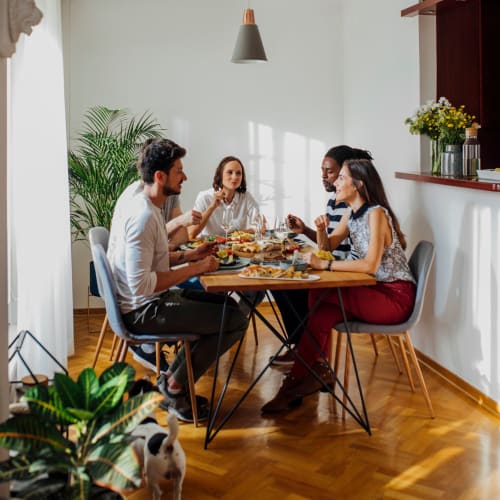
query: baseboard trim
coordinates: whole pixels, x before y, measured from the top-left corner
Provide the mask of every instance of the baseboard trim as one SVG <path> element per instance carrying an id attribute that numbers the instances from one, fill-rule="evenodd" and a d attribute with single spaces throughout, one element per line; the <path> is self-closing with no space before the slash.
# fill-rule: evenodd
<path id="1" fill-rule="evenodd" d="M 475 402 L 480 407 L 487 410 L 496 416 L 500 418 L 500 404 L 480 391 L 464 380 L 417 349 L 415 349 L 418 358 L 420 362 L 443 379 L 449 384 Z"/>
<path id="2" fill-rule="evenodd" d="M 500 404 L 477 389 L 470 384 L 417 349 L 415 349 L 418 358 L 420 362 L 439 376 L 450 385 L 475 402 L 480 407 L 490 412 L 500 419 Z M 90 308 L 90 314 L 105 314 L 105 308 Z M 85 309 L 74 309 L 74 315 L 87 315 L 89 310 Z M 267 309 L 272 310 L 270 303 L 262 302 L 258 307 L 261 309 Z"/>

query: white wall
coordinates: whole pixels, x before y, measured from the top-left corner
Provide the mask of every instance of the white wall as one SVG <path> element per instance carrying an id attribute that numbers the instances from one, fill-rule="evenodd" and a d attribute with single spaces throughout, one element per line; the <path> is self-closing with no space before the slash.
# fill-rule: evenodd
<path id="1" fill-rule="evenodd" d="M 433 241 L 436 247 L 436 258 L 429 285 L 423 319 L 412 335 L 416 347 L 433 359 L 496 401 L 500 401 L 500 378 L 499 367 L 500 349 L 498 312 L 500 308 L 498 257 L 500 253 L 500 194 L 398 180 L 394 178 L 394 171 L 419 171 L 421 163 L 428 167 L 428 153 L 420 159 L 420 139 L 408 133 L 403 121 L 424 101 L 435 96 L 435 73 L 428 69 L 435 66 L 433 20 L 420 18 L 399 18 L 400 10 L 412 3 L 405 0 L 387 0 L 379 2 L 366 2 L 362 0 L 346 0 L 344 23 L 345 140 L 348 144 L 357 141 L 371 148 L 394 208 L 408 237 L 410 251 L 421 238 Z M 419 54 L 419 28 L 421 33 Z"/>
<path id="2" fill-rule="evenodd" d="M 319 162 L 327 147 L 343 142 L 371 149 L 412 251 L 418 240 L 425 238 L 435 242 L 437 255 L 429 286 L 423 320 L 412 335 L 417 348 L 495 400 L 500 401 L 498 317 L 499 303 L 497 258 L 500 244 L 500 197 L 496 194 L 396 180 L 394 171 L 420 171 L 420 138 L 410 135 L 404 123 L 435 84 L 426 64 L 419 65 L 419 55 L 428 63 L 429 51 L 425 43 L 419 48 L 419 18 L 400 18 L 400 11 L 412 3 L 407 0 L 349 0 L 304 2 L 296 0 L 252 1 L 270 63 L 238 66 L 228 63 L 245 2 L 192 0 L 168 1 L 68 0 L 67 32 L 70 130 L 75 131 L 87 105 L 127 106 L 138 112 L 151 110 L 168 130 L 168 135 L 190 149 L 185 164 L 189 178 L 183 197 L 183 207 L 190 207 L 197 191 L 209 186 L 215 165 L 224 154 L 240 155 L 249 170 L 250 190 L 262 199 L 268 213 L 292 209 L 310 219 L 322 209 L 324 200 L 319 179 Z M 75 308 L 86 306 L 88 250 L 74 247 Z M 432 24 L 422 29 L 432 32 Z"/>
<path id="3" fill-rule="evenodd" d="M 100 104 L 110 107 L 127 107 L 138 113 L 150 110 L 167 130 L 167 135 L 189 149 L 184 164 L 189 180 L 184 186 L 182 204 L 185 209 L 191 206 L 198 191 L 210 187 L 216 165 L 223 156 L 231 154 L 241 157 L 248 171 L 249 189 L 263 204 L 266 215 L 283 214 L 292 210 L 311 222 L 324 205 L 325 197 L 320 180 L 320 160 L 328 148 L 343 141 L 343 134 L 341 4 L 338 0 L 316 0 L 312 2 L 297 0 L 256 0 L 251 3 L 269 60 L 267 64 L 236 65 L 229 62 L 247 2 L 192 0 L 71 0 L 65 2 L 65 46 L 70 139 L 79 127 L 82 115 L 89 106 Z M 76 308 L 86 308 L 89 250 L 81 244 L 73 246 L 74 303 Z"/>

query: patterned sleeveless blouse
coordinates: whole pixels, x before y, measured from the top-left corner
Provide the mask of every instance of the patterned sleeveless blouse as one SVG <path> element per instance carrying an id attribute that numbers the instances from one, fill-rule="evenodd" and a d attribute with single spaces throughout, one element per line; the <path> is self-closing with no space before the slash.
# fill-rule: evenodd
<path id="1" fill-rule="evenodd" d="M 370 238 L 369 215 L 374 208 L 383 208 L 391 228 L 392 238 L 392 242 L 390 246 L 384 248 L 380 265 L 374 276 L 378 282 L 392 282 L 398 280 L 410 281 L 416 283 L 409 268 L 407 260 L 393 225 L 392 219 L 387 209 L 378 205 L 370 206 L 365 204 L 355 213 L 351 212 L 348 221 L 348 227 L 350 234 L 352 248 L 361 259 L 366 257 L 368 250 Z"/>

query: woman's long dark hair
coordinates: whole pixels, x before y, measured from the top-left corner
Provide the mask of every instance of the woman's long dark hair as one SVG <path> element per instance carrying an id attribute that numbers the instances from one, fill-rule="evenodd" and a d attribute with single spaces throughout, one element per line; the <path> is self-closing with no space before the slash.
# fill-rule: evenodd
<path id="1" fill-rule="evenodd" d="M 236 157 L 232 156 L 227 156 L 222 159 L 217 167 L 214 175 L 212 187 L 213 187 L 215 191 L 222 189 L 222 176 L 223 170 L 226 164 L 232 161 L 236 161 L 240 164 L 242 171 L 242 181 L 240 185 L 236 190 L 237 192 L 244 193 L 246 192 L 246 178 L 245 169 L 240 159 Z"/>
<path id="2" fill-rule="evenodd" d="M 399 222 L 388 201 L 382 181 L 376 169 L 370 160 L 359 159 L 347 160 L 343 163 L 349 170 L 355 186 L 365 201 L 370 205 L 379 205 L 387 209 L 392 219 L 394 228 L 403 249 L 406 249 L 406 239 L 400 228 Z"/>

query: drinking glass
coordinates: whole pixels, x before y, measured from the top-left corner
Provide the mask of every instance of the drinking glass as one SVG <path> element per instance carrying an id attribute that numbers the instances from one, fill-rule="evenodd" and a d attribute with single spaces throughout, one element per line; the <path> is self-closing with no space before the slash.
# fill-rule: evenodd
<path id="1" fill-rule="evenodd" d="M 249 211 L 248 220 L 248 226 L 254 229 L 255 240 L 258 241 L 261 239 L 262 223 L 262 217 L 257 209 L 255 207 Z"/>
<path id="2" fill-rule="evenodd" d="M 225 237 L 227 241 L 228 238 L 228 234 L 229 230 L 233 227 L 234 223 L 234 215 L 232 207 L 225 207 L 223 213 L 222 218 L 222 222 L 221 226 L 222 228 L 225 232 Z"/>

